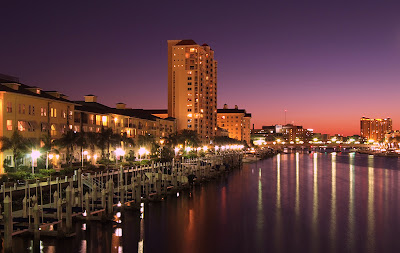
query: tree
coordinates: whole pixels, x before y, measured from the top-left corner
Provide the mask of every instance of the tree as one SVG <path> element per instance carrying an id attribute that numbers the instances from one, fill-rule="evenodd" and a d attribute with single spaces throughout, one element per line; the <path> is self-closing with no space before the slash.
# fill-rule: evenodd
<path id="1" fill-rule="evenodd" d="M 12 134 L 11 138 L 5 137 L 0 137 L 0 141 L 2 144 L 0 151 L 3 152 L 7 150 L 12 150 L 13 156 L 14 167 L 18 169 L 17 161 L 23 154 L 27 153 L 28 149 L 28 140 L 22 136 L 20 132 L 19 132 L 16 128 Z"/>
<path id="2" fill-rule="evenodd" d="M 217 145 L 232 145 L 236 144 L 240 145 L 244 143 L 243 142 L 236 139 L 230 138 L 226 136 L 216 136 L 214 139 L 214 144 Z"/>
<path id="3" fill-rule="evenodd" d="M 86 142 L 87 146 L 91 151 L 92 156 L 95 152 L 96 146 L 98 146 L 99 138 L 99 134 L 94 132 L 87 132 L 86 135 Z"/>
<path id="4" fill-rule="evenodd" d="M 120 138 L 122 145 L 123 143 L 123 147 L 126 151 L 129 148 L 133 148 L 135 145 L 133 138 L 128 137 L 126 132 L 124 132 L 121 136 L 121 138 Z"/>
<path id="5" fill-rule="evenodd" d="M 175 155 L 174 150 L 169 146 L 165 146 L 161 149 L 160 160 L 162 162 L 171 162 Z"/>
<path id="6" fill-rule="evenodd" d="M 103 160 L 105 158 L 109 159 L 110 151 L 110 146 L 115 145 L 117 145 L 121 143 L 121 136 L 122 135 L 113 133 L 113 130 L 110 128 L 105 129 L 103 126 L 99 136 L 98 146 L 101 150 Z M 105 151 L 107 148 L 107 157 L 105 157 Z"/>
<path id="7" fill-rule="evenodd" d="M 65 148 L 66 150 L 66 158 L 67 164 L 73 165 L 72 164 L 72 155 L 74 148 L 74 147 L 76 144 L 77 139 L 77 135 L 74 131 L 70 130 L 69 130 L 63 134 L 60 138 L 54 141 L 54 144 L 58 146 L 58 147 Z"/>
<path id="8" fill-rule="evenodd" d="M 176 146 L 182 144 L 180 145 L 196 147 L 199 146 L 200 142 L 197 132 L 192 130 L 187 130 L 185 129 L 178 133 L 170 135 L 168 138 L 167 142 L 172 146 Z"/>

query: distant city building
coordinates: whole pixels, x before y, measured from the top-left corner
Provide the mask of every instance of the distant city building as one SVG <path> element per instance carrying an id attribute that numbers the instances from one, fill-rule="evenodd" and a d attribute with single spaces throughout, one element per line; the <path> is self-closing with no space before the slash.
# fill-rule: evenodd
<path id="1" fill-rule="evenodd" d="M 185 129 L 197 131 L 202 141 L 208 142 L 214 138 L 217 128 L 217 62 L 214 58 L 214 52 L 207 44 L 199 45 L 192 40 L 168 40 L 168 116 L 177 119 L 177 127 L 178 131 Z"/>
<path id="2" fill-rule="evenodd" d="M 252 129 L 251 134 L 251 139 L 254 141 L 260 141 L 260 140 L 268 142 L 272 142 L 278 140 L 288 142 L 301 142 L 299 141 L 306 142 L 312 140 L 313 136 L 313 129 L 305 129 L 301 126 L 297 126 L 292 124 L 288 124 L 284 125 L 280 125 L 262 126 L 262 129 Z"/>
<path id="3" fill-rule="evenodd" d="M 219 128 L 225 129 L 229 132 L 229 137 L 237 140 L 244 141 L 248 144 L 250 143 L 250 138 L 251 114 L 245 112 L 247 111 L 243 109 L 239 109 L 236 104 L 234 109 L 229 109 L 226 103 L 223 109 L 218 109 L 218 113 L 217 122 Z"/>
<path id="4" fill-rule="evenodd" d="M 379 119 L 374 119 L 363 117 L 360 120 L 360 132 L 361 138 L 362 138 L 367 141 L 369 140 L 378 141 L 383 141 L 386 133 L 392 131 L 392 120 L 391 118 Z"/>
<path id="5" fill-rule="evenodd" d="M 313 140 L 315 139 L 319 141 L 325 142 L 329 140 L 330 139 L 330 135 L 329 134 L 313 133 Z"/>
<path id="6" fill-rule="evenodd" d="M 400 131 L 398 130 L 394 131 L 391 131 L 386 133 L 385 136 L 385 142 L 390 143 L 400 143 Z"/>

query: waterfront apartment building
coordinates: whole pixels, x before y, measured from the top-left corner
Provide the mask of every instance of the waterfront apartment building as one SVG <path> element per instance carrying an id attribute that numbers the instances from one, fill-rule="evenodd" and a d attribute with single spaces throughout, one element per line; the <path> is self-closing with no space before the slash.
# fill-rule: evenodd
<path id="1" fill-rule="evenodd" d="M 140 135 L 151 135 L 157 141 L 172 134 L 176 133 L 176 119 L 168 117 L 162 118 L 155 116 L 148 110 L 127 108 L 124 103 L 118 103 L 114 108 L 98 103 L 96 95 L 86 95 L 84 101 L 70 101 L 67 96 L 55 91 L 44 91 L 40 88 L 26 85 L 19 82 L 18 78 L 4 75 L 0 75 L 0 136 L 10 138 L 15 130 L 19 131 L 21 135 L 32 142 L 32 148 L 36 149 L 45 146 L 43 141 L 47 138 L 54 140 L 59 138 L 70 129 L 76 132 L 94 132 L 99 133 L 104 129 L 111 128 L 113 132 L 123 135 L 136 141 Z M 4 160 L 8 166 L 14 167 L 13 153 L 10 149 L 0 154 L 0 174 L 4 172 Z M 19 164 L 30 166 L 31 159 L 25 155 L 18 160 Z M 58 162 L 65 162 L 66 156 L 65 150 L 59 150 Z M 76 163 L 82 156 L 81 150 L 77 149 L 73 156 Z M 100 151 L 96 149 L 92 156 L 100 157 Z"/>
<path id="2" fill-rule="evenodd" d="M 64 95 L 56 91 L 43 91 L 41 88 L 25 85 L 19 82 L 18 78 L 2 75 L 0 75 L 0 98 L 1 102 L 0 119 L 0 136 L 10 138 L 15 130 L 19 130 L 23 137 L 30 139 L 32 143 L 35 143 L 42 147 L 45 144 L 40 141 L 49 136 L 53 140 L 61 137 L 68 129 L 72 128 L 75 104 Z M 0 154 L 0 173 L 4 173 L 4 169 L 3 162 L 6 161 L 9 166 L 14 166 L 13 161 L 13 155 L 10 149 Z M 29 162 L 27 157 L 21 157 L 21 163 Z"/>
<path id="3" fill-rule="evenodd" d="M 247 144 L 250 144 L 250 134 L 251 118 L 251 114 L 245 112 L 247 111 L 243 109 L 239 109 L 236 104 L 234 109 L 229 109 L 227 104 L 224 104 L 223 109 L 218 109 L 217 122 L 219 128 L 227 130 L 230 138 L 236 139 L 242 141 L 246 141 Z"/>
<path id="4" fill-rule="evenodd" d="M 392 120 L 391 118 L 379 119 L 373 119 L 365 117 L 360 118 L 360 133 L 361 137 L 365 140 L 382 141 L 385 139 L 385 134 L 392 131 Z"/>
<path id="5" fill-rule="evenodd" d="M 201 140 L 205 143 L 209 143 L 215 136 L 217 129 L 217 62 L 214 58 L 214 51 L 206 44 L 200 45 L 192 40 L 168 40 L 168 116 L 177 119 L 177 130 L 180 131 L 185 129 L 197 131 Z"/>
<path id="6" fill-rule="evenodd" d="M 136 139 L 140 135 L 152 135 L 157 141 L 161 138 L 166 137 L 176 132 L 176 120 L 173 118 L 161 118 L 153 115 L 146 110 L 140 109 L 135 109 L 127 108 L 125 103 L 117 103 L 115 108 L 110 107 L 97 102 L 97 96 L 93 95 L 86 95 L 84 101 L 74 101 L 77 105 L 75 109 L 74 126 L 74 130 L 78 132 L 82 131 L 89 132 L 100 132 L 102 128 L 111 128 L 114 133 L 122 134 L 126 134 L 127 137 Z"/>

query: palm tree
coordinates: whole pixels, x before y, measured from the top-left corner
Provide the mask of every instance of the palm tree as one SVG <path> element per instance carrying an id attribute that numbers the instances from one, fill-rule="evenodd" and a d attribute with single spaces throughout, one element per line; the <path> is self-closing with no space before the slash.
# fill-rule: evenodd
<path id="1" fill-rule="evenodd" d="M 103 126 L 101 132 L 99 136 L 98 146 L 101 150 L 102 154 L 102 158 L 105 158 L 105 149 L 107 149 L 107 158 L 109 158 L 110 152 L 110 148 L 112 145 L 116 145 L 121 143 L 121 135 L 113 133 L 113 130 L 110 128 L 105 129 Z"/>
<path id="2" fill-rule="evenodd" d="M 133 148 L 135 144 L 133 138 L 128 137 L 126 132 L 124 132 L 121 136 L 121 142 L 123 146 L 123 149 L 127 150 L 129 146 L 129 148 Z"/>
<path id="3" fill-rule="evenodd" d="M 68 164 L 72 165 L 72 155 L 77 139 L 77 135 L 74 131 L 70 130 L 67 131 L 67 132 L 62 135 L 62 137 L 54 141 L 54 144 L 62 148 L 65 148 L 66 150 L 66 160 Z"/>
<path id="4" fill-rule="evenodd" d="M 5 136 L 0 137 L 0 141 L 2 144 L 0 151 L 3 152 L 7 150 L 12 150 L 13 156 L 14 168 L 16 169 L 18 168 L 17 163 L 17 159 L 22 155 L 28 151 L 28 140 L 22 136 L 20 132 L 16 129 L 15 129 L 11 137 L 12 138 L 4 137 Z"/>
<path id="5" fill-rule="evenodd" d="M 147 135 L 139 135 L 138 138 L 138 145 L 141 147 L 146 147 L 151 149 L 155 141 L 155 137 L 150 134 L 145 134 Z"/>
<path id="6" fill-rule="evenodd" d="M 172 145 L 175 146 L 181 144 L 185 146 L 192 146 L 194 147 L 199 146 L 200 142 L 197 132 L 192 130 L 185 130 L 187 129 L 183 130 L 179 133 L 174 134 L 169 136 L 167 142 Z"/>

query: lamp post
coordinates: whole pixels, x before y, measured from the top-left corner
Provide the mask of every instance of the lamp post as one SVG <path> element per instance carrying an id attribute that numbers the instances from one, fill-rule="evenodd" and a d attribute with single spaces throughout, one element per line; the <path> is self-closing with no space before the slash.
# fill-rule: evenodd
<path id="1" fill-rule="evenodd" d="M 81 161 L 82 165 L 82 169 L 83 169 L 84 155 L 87 155 L 88 153 L 88 151 L 83 151 L 83 148 L 82 150 L 81 154 L 82 152 L 82 157 Z"/>
<path id="2" fill-rule="evenodd" d="M 37 158 L 39 158 L 41 154 L 40 153 L 39 151 L 35 150 L 32 149 L 31 157 L 32 159 L 32 174 L 34 174 L 34 167 L 37 166 Z"/>
<path id="3" fill-rule="evenodd" d="M 141 156 L 150 153 L 145 149 L 147 148 L 141 147 L 138 152 L 139 156 L 139 159 L 141 159 Z"/>
<path id="4" fill-rule="evenodd" d="M 115 151 L 116 157 L 116 166 L 118 163 L 118 161 L 120 157 L 125 155 L 125 151 L 123 149 L 119 148 L 118 147 Z"/>

